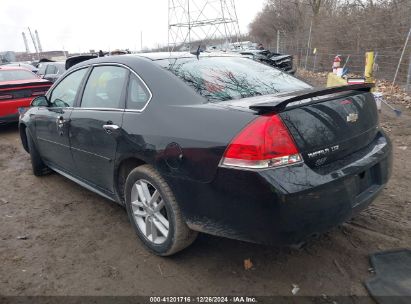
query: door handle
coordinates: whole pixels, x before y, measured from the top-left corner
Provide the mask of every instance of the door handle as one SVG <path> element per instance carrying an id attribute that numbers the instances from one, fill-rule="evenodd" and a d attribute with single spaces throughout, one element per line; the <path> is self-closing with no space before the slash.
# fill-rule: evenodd
<path id="1" fill-rule="evenodd" d="M 63 129 L 64 125 L 66 121 L 63 116 L 59 116 L 56 118 L 57 132 L 58 132 L 60 136 L 62 136 L 64 132 Z"/>
<path id="2" fill-rule="evenodd" d="M 58 129 L 63 128 L 66 121 L 63 116 L 58 116 L 56 120 L 57 127 Z"/>
<path id="3" fill-rule="evenodd" d="M 107 134 L 111 134 L 114 131 L 116 131 L 121 128 L 117 125 L 113 124 L 105 124 L 107 125 L 103 125 L 103 130 L 104 128 Z"/>

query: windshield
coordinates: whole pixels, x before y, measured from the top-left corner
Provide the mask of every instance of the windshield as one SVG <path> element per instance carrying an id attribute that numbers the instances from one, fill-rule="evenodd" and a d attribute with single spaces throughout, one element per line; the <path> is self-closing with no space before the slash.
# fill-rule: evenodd
<path id="1" fill-rule="evenodd" d="M 230 100 L 262 95 L 274 94 L 299 90 L 310 88 L 309 85 L 282 71 L 274 68 L 243 57 L 204 57 L 199 60 L 195 58 L 186 58 L 158 60 L 157 63 L 169 70 L 179 77 L 196 90 L 200 94 L 213 102 Z"/>
<path id="2" fill-rule="evenodd" d="M 30 72 L 31 71 L 19 70 L 0 70 L 0 81 L 11 81 L 22 80 L 37 79 L 37 76 Z"/>

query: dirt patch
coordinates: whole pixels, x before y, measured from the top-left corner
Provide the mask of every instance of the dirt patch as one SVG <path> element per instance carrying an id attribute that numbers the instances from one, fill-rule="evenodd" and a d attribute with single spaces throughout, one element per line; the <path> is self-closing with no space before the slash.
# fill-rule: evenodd
<path id="1" fill-rule="evenodd" d="M 156 257 L 147 252 L 136 238 L 124 209 L 88 191 L 57 174 L 37 178 L 32 175 L 29 156 L 23 149 L 19 140 L 17 127 L 2 127 L 0 131 L 0 294 L 5 295 L 248 295 L 292 295 L 293 284 L 300 288 L 298 295 L 325 295 L 330 296 L 353 295 L 367 295 L 362 282 L 371 276 L 369 269 L 368 255 L 376 251 L 411 246 L 411 134 L 406 130 L 411 130 L 411 111 L 404 109 L 403 117 L 398 118 L 385 110 L 381 116 L 381 121 L 389 125 L 389 133 L 394 144 L 394 167 L 392 180 L 373 205 L 350 222 L 312 241 L 302 250 L 278 249 L 209 236 L 202 234 L 190 248 L 171 258 Z M 246 271 L 244 263 L 249 258 L 252 266 Z"/>

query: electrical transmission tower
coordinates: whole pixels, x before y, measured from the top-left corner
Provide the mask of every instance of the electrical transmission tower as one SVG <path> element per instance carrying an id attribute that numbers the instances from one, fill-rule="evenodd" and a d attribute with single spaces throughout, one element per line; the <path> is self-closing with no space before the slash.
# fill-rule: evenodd
<path id="1" fill-rule="evenodd" d="M 184 48 L 190 50 L 193 43 L 206 43 L 219 40 L 226 44 L 240 41 L 240 31 L 235 4 L 235 0 L 169 0 L 168 23 L 168 47 L 169 51 L 177 51 Z M 195 49 L 199 45 L 193 45 Z"/>

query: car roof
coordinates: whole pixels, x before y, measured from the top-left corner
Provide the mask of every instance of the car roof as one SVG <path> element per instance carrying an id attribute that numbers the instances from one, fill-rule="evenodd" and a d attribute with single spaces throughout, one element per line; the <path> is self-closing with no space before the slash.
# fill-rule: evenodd
<path id="1" fill-rule="evenodd" d="M 49 65 L 53 65 L 64 69 L 65 71 L 66 69 L 65 62 L 59 61 L 54 61 L 52 62 L 40 62 L 39 64 L 39 68 L 42 67 L 47 67 Z"/>
<path id="2" fill-rule="evenodd" d="M 198 57 L 188 52 L 159 52 L 155 53 L 142 53 L 110 56 L 98 57 L 91 59 L 85 60 L 69 66 L 68 71 L 74 67 L 79 68 L 94 64 L 117 63 L 127 65 L 131 65 L 144 62 L 153 62 L 161 60 L 171 59 L 190 58 L 194 59 Z M 200 55 L 200 59 L 206 57 L 235 57 L 239 58 L 244 57 L 243 55 L 229 52 L 202 52 Z M 66 60 L 74 59 L 77 57 L 71 57 Z M 67 66 L 67 60 L 66 62 L 66 68 Z"/>
<path id="3" fill-rule="evenodd" d="M 126 56 L 128 56 L 143 57 L 154 61 L 159 60 L 169 59 L 192 58 L 196 58 L 197 56 L 189 52 L 155 52 L 153 53 L 141 53 L 125 55 Z M 243 57 L 240 55 L 235 53 L 229 52 L 201 52 L 200 54 L 200 58 L 203 57 Z"/>

